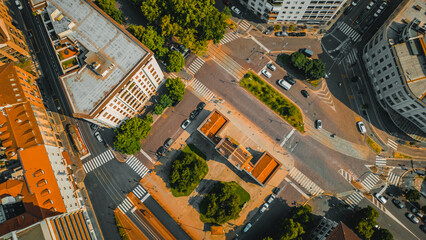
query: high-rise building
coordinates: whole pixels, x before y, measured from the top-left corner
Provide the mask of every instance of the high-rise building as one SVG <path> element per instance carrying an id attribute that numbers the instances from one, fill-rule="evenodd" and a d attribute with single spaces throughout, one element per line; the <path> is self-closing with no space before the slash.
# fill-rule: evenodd
<path id="1" fill-rule="evenodd" d="M 397 126 L 414 138 L 418 140 L 425 139 L 426 133 L 426 46 L 425 39 L 426 27 L 426 23 L 415 17 L 423 12 L 419 12 L 416 7 L 424 3 L 424 0 L 413 0 L 386 26 L 382 27 L 371 39 L 365 46 L 363 50 L 363 58 L 366 69 L 373 86 L 379 103 L 388 113 Z"/>
<path id="2" fill-rule="evenodd" d="M 73 112 L 74 117 L 82 118 L 86 120 L 105 127 L 116 127 L 124 120 L 135 116 L 143 111 L 146 102 L 155 94 L 157 89 L 164 81 L 164 76 L 152 52 L 90 1 L 45 0 L 47 1 L 31 0 L 32 4 L 46 3 L 46 8 L 38 11 L 42 16 L 48 33 L 65 75 L 60 77 L 61 83 Z"/>
<path id="3" fill-rule="evenodd" d="M 24 37 L 21 31 L 14 26 L 13 20 L 7 7 L 4 0 L 0 0 L 0 65 L 9 62 L 17 62 L 21 58 L 25 57 L 29 57 L 28 48 Z"/>
<path id="4" fill-rule="evenodd" d="M 269 23 L 296 23 L 319 24 L 323 24 L 331 20 L 346 1 L 346 0 L 319 1 L 317 0 L 254 0 L 240 0 L 240 2 L 257 15 Z"/>

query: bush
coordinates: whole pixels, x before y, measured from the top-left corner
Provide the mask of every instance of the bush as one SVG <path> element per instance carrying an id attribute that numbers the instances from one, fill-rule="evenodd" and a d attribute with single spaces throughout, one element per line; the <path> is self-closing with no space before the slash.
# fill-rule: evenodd
<path id="1" fill-rule="evenodd" d="M 312 60 L 308 58 L 303 54 L 299 52 L 293 52 L 290 57 L 290 61 L 291 65 L 300 71 L 308 78 L 312 80 L 323 78 L 325 74 L 325 66 L 322 61 L 318 59 L 314 59 Z"/>
<path id="2" fill-rule="evenodd" d="M 165 108 L 160 104 L 159 104 L 154 107 L 153 114 L 160 115 L 162 114 Z"/>
<path id="3" fill-rule="evenodd" d="M 406 194 L 405 197 L 408 201 L 414 202 L 412 201 L 416 201 L 420 199 L 421 195 L 419 191 L 414 189 L 409 190 Z"/>
<path id="4" fill-rule="evenodd" d="M 288 28 L 288 31 L 294 31 L 295 27 L 292 23 Z"/>
<path id="5" fill-rule="evenodd" d="M 168 94 L 170 98 L 174 101 L 178 102 L 182 100 L 184 96 L 185 92 L 185 85 L 181 80 L 181 79 L 177 77 L 178 78 L 169 78 L 167 79 L 165 84 L 168 91 Z"/>
<path id="6" fill-rule="evenodd" d="M 281 29 L 280 25 L 274 25 L 274 29 L 275 31 L 279 31 Z"/>
<path id="7" fill-rule="evenodd" d="M 178 72 L 183 68 L 185 63 L 183 55 L 180 52 L 176 51 L 172 51 L 170 52 L 169 52 L 167 60 L 167 70 L 171 72 Z"/>
<path id="8" fill-rule="evenodd" d="M 117 216 L 116 215 L 115 213 L 114 216 L 116 224 L 117 227 L 122 240 L 129 240 L 129 238 L 126 233 L 126 232 L 122 226 Z"/>
<path id="9" fill-rule="evenodd" d="M 240 85 L 246 89 L 250 92 L 279 115 L 291 125 L 295 127 L 299 131 L 303 133 L 304 132 L 303 119 L 300 109 L 280 93 L 273 88 L 265 82 L 258 76 L 252 72 L 248 72 L 240 82 Z"/>
<path id="10" fill-rule="evenodd" d="M 208 171 L 208 167 L 206 161 L 200 156 L 193 151 L 187 145 L 174 161 L 173 161 L 169 178 L 172 194 L 176 197 L 183 196 L 187 196 L 191 194 L 193 190 L 197 187 L 202 179 L 207 175 Z"/>
<path id="11" fill-rule="evenodd" d="M 148 115 L 143 119 L 136 117 L 129 119 L 123 124 L 119 128 L 115 129 L 115 134 L 114 147 L 121 153 L 130 155 L 134 154 L 141 149 L 140 140 L 144 138 L 148 135 L 151 130 L 151 124 L 153 123 L 153 119 L 151 115 Z"/>
<path id="12" fill-rule="evenodd" d="M 116 2 L 115 0 L 97 0 L 96 3 L 104 12 L 117 22 L 117 23 L 122 24 L 123 22 L 122 12 L 119 10 L 115 8 Z"/>

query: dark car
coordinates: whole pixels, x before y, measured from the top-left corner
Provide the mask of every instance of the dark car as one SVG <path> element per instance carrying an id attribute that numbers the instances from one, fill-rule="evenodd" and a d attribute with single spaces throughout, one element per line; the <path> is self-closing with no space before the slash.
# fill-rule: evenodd
<path id="1" fill-rule="evenodd" d="M 166 148 L 162 146 L 159 148 L 158 149 L 155 154 L 159 159 L 162 155 L 163 157 L 166 152 Z"/>
<path id="2" fill-rule="evenodd" d="M 393 199 L 392 201 L 396 207 L 400 209 L 404 208 L 404 205 L 397 199 Z"/>
<path id="3" fill-rule="evenodd" d="M 197 110 L 201 110 L 205 108 L 204 107 L 206 106 L 206 103 L 204 102 L 200 102 L 197 106 Z"/>
<path id="4" fill-rule="evenodd" d="M 190 120 L 194 120 L 197 116 L 199 114 L 200 110 L 197 109 L 197 110 L 192 111 L 189 117 Z"/>
<path id="5" fill-rule="evenodd" d="M 292 76 L 284 76 L 284 80 L 289 83 L 289 84 L 294 85 L 296 82 L 293 78 Z"/>
<path id="6" fill-rule="evenodd" d="M 420 228 L 422 231 L 426 233 L 426 225 L 422 225 Z"/>
<path id="7" fill-rule="evenodd" d="M 322 129 L 322 121 L 318 119 L 319 120 L 315 120 L 314 124 L 315 122 L 315 128 L 319 130 Z"/>
<path id="8" fill-rule="evenodd" d="M 355 76 L 350 80 L 353 82 L 357 82 L 361 79 L 360 78 L 359 76 Z"/>
<path id="9" fill-rule="evenodd" d="M 282 34 L 281 30 L 280 32 L 275 32 L 275 36 L 283 36 L 280 34 Z"/>
<path id="10" fill-rule="evenodd" d="M 291 36 L 297 36 L 297 33 L 293 32 L 289 32 L 288 35 Z"/>
<path id="11" fill-rule="evenodd" d="M 304 32 L 299 32 L 295 35 L 301 37 L 302 36 L 306 36 L 306 33 Z"/>
<path id="12" fill-rule="evenodd" d="M 309 96 L 309 93 L 305 90 L 301 90 L 301 94 L 306 98 L 310 97 Z"/>
<path id="13" fill-rule="evenodd" d="M 164 146 L 167 150 L 173 143 L 175 141 L 171 138 L 169 138 L 165 141 Z"/>

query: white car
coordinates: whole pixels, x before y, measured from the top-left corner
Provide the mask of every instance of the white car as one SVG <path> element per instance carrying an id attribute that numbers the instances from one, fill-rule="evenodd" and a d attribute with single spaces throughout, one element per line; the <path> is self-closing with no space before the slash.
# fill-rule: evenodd
<path id="1" fill-rule="evenodd" d="M 103 140 L 99 132 L 95 132 L 94 134 L 96 138 L 99 142 L 103 142 Z"/>
<path id="2" fill-rule="evenodd" d="M 266 65 L 271 71 L 275 71 L 276 70 L 276 66 L 271 63 L 269 63 Z"/>
<path id="3" fill-rule="evenodd" d="M 267 77 L 268 78 L 269 78 L 273 75 L 265 69 L 263 69 L 262 71 L 261 69 L 261 73 Z"/>
<path id="4" fill-rule="evenodd" d="M 374 196 L 380 203 L 385 204 L 386 204 L 387 201 L 385 197 L 378 193 L 374 193 Z"/>
<path id="5" fill-rule="evenodd" d="M 15 0 L 15 3 L 19 10 L 22 10 L 23 8 L 21 2 L 19 0 Z"/>
<path id="6" fill-rule="evenodd" d="M 369 10 L 376 4 L 374 3 L 376 2 L 372 1 L 368 4 L 370 5 L 367 5 L 366 9 Z"/>
<path id="7" fill-rule="evenodd" d="M 187 119 L 182 123 L 182 126 L 181 124 L 182 129 L 186 129 L 190 124 L 191 122 L 191 120 Z"/>
<path id="8" fill-rule="evenodd" d="M 271 194 L 267 201 L 268 205 L 269 204 L 273 203 L 271 202 L 275 200 L 276 196 L 273 194 Z"/>
<path id="9" fill-rule="evenodd" d="M 250 223 L 248 223 L 243 230 L 244 234 L 245 233 L 252 227 L 252 224 Z"/>
<path id="10" fill-rule="evenodd" d="M 237 7 L 233 6 L 231 8 L 232 11 L 239 15 L 241 12 Z"/>
<path id="11" fill-rule="evenodd" d="M 360 131 L 361 134 L 365 134 L 366 132 L 366 128 L 363 122 L 360 121 L 356 123 L 357 126 L 359 131 Z"/>
<path id="12" fill-rule="evenodd" d="M 260 211 L 260 213 L 262 213 L 266 211 L 268 209 L 269 205 L 268 203 L 264 203 L 261 208 Z"/>
<path id="13" fill-rule="evenodd" d="M 376 10 L 378 11 L 372 16 L 377 17 L 381 14 L 382 10 L 380 9 Z"/>

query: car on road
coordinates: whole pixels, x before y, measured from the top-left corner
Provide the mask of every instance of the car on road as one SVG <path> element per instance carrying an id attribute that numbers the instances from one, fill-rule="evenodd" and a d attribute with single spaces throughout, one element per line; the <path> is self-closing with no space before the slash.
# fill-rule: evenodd
<path id="1" fill-rule="evenodd" d="M 200 102 L 197 106 L 197 110 L 201 111 L 202 110 L 203 110 L 206 105 L 206 103 L 204 102 Z"/>
<path id="2" fill-rule="evenodd" d="M 374 196 L 380 203 L 385 204 L 386 204 L 387 201 L 385 197 L 382 195 L 378 193 L 374 193 Z"/>
<path id="3" fill-rule="evenodd" d="M 404 205 L 397 199 L 393 199 L 392 201 L 396 207 L 400 209 L 404 208 Z"/>
<path id="4" fill-rule="evenodd" d="M 322 121 L 318 119 L 319 120 L 315 120 L 315 128 L 319 130 L 322 129 Z"/>
<path id="5" fill-rule="evenodd" d="M 419 223 L 419 219 L 411 213 L 406 213 L 406 217 L 411 221 L 416 224 Z"/>
<path id="6" fill-rule="evenodd" d="M 385 10 L 383 9 L 387 6 L 387 2 L 385 1 L 383 1 L 381 5 L 379 7 L 380 10 Z"/>
<path id="7" fill-rule="evenodd" d="M 276 196 L 273 194 L 272 193 L 266 202 L 269 204 L 270 204 L 275 200 Z"/>
<path id="8" fill-rule="evenodd" d="M 232 5 L 231 10 L 237 14 L 238 16 L 241 12 L 237 7 L 233 6 Z"/>
<path id="9" fill-rule="evenodd" d="M 382 10 L 380 9 L 378 9 L 374 14 L 374 15 L 372 16 L 377 17 L 381 14 Z"/>
<path id="10" fill-rule="evenodd" d="M 190 124 L 191 122 L 191 120 L 187 119 L 182 123 L 182 126 L 181 124 L 182 129 L 186 129 Z"/>
<path id="11" fill-rule="evenodd" d="M 375 5 L 375 1 L 371 1 L 367 6 L 366 9 L 369 10 Z"/>
<path id="12" fill-rule="evenodd" d="M 270 72 L 265 69 L 264 69 L 260 71 L 262 72 L 261 73 L 267 77 L 268 78 L 270 78 L 272 75 Z"/>
<path id="13" fill-rule="evenodd" d="M 289 91 L 292 85 L 282 79 L 278 79 L 280 80 L 277 80 L 277 84 L 284 89 L 288 91 L 288 89 Z"/>
<path id="14" fill-rule="evenodd" d="M 360 0 L 353 0 L 351 4 L 352 6 L 356 6 L 357 4 Z"/>
<path id="15" fill-rule="evenodd" d="M 158 157 L 159 158 L 165 154 L 167 150 L 166 149 L 166 148 L 162 146 L 160 147 L 159 147 L 155 154 L 157 158 Z"/>
<path id="16" fill-rule="evenodd" d="M 363 122 L 362 121 L 358 121 L 356 124 L 358 129 L 359 130 L 361 134 L 365 134 L 366 132 L 366 128 Z"/>
<path id="17" fill-rule="evenodd" d="M 284 80 L 290 84 L 292 85 L 296 84 L 296 82 L 292 76 L 286 75 L 288 76 L 284 76 Z"/>
<path id="18" fill-rule="evenodd" d="M 169 138 L 165 141 L 164 146 L 167 150 L 173 143 L 175 141 L 171 138 Z"/>
<path id="19" fill-rule="evenodd" d="M 262 213 L 266 211 L 268 209 L 269 205 L 268 203 L 264 203 L 261 208 L 260 211 L 260 213 Z"/>
<path id="20" fill-rule="evenodd" d="M 22 10 L 23 8 L 21 2 L 19 0 L 15 0 L 15 3 L 19 10 Z"/>
<path id="21" fill-rule="evenodd" d="M 417 209 L 414 207 L 411 208 L 412 213 L 416 215 L 417 217 L 422 218 L 423 218 L 423 214 Z"/>
<path id="22" fill-rule="evenodd" d="M 95 131 L 97 131 L 99 128 L 99 126 L 93 123 L 90 123 L 90 128 Z"/>
<path id="23" fill-rule="evenodd" d="M 301 90 L 301 94 L 306 98 L 310 97 L 309 96 L 309 93 L 305 90 Z"/>
<path id="24" fill-rule="evenodd" d="M 271 71 L 275 71 L 276 70 L 276 66 L 271 63 L 269 63 L 266 65 Z"/>
<path id="25" fill-rule="evenodd" d="M 99 132 L 95 132 L 94 135 L 99 142 L 103 142 L 103 140 Z"/>
<path id="26" fill-rule="evenodd" d="M 189 118 L 190 120 L 194 120 L 198 115 L 200 111 L 199 110 L 195 110 L 191 112 Z"/>
<path id="27" fill-rule="evenodd" d="M 251 223 L 247 223 L 247 224 L 243 230 L 244 233 L 248 232 L 249 230 L 252 226 L 252 224 Z"/>

